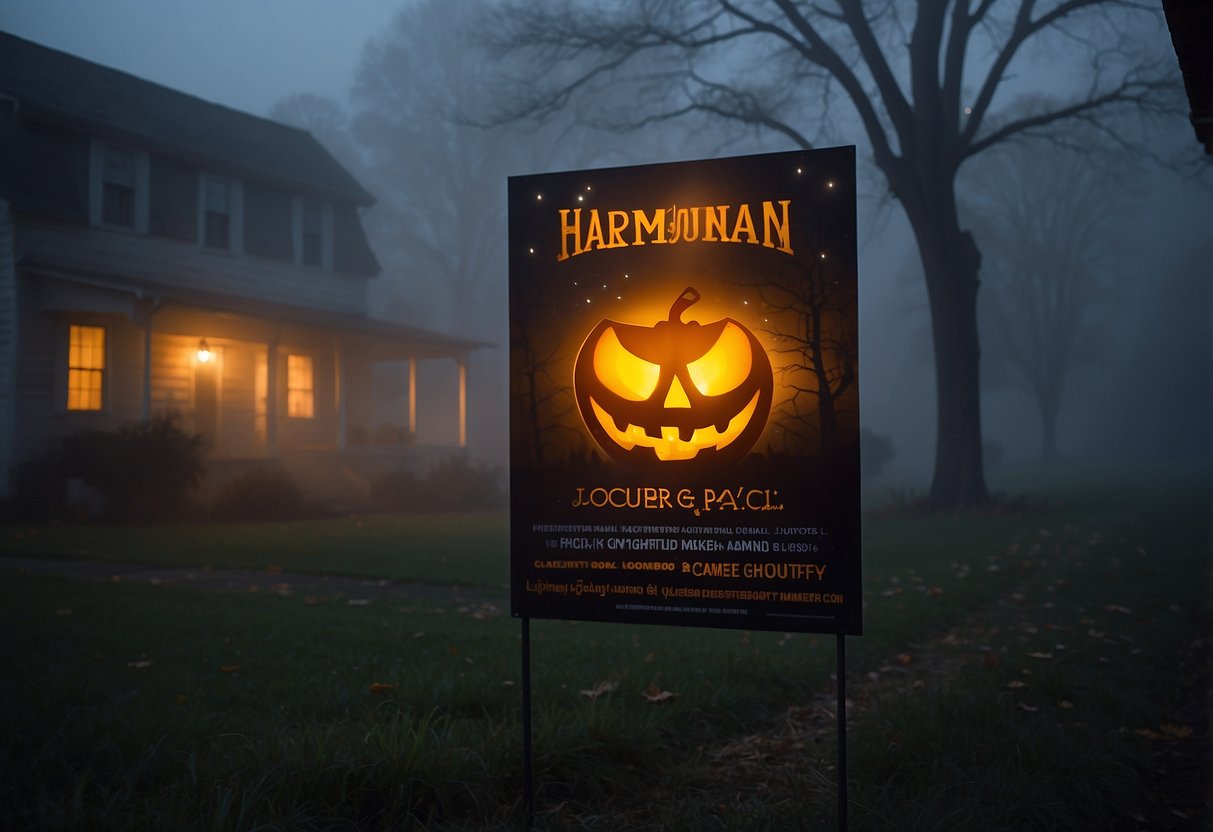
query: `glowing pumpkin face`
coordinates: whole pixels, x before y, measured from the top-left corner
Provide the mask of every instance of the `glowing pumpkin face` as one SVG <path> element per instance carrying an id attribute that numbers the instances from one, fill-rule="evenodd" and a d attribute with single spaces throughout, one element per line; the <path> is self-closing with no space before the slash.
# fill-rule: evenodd
<path id="1" fill-rule="evenodd" d="M 575 397 L 584 422 L 599 445 L 611 457 L 620 461 L 651 455 L 662 462 L 694 459 L 703 450 L 716 459 L 738 459 L 749 451 L 764 429 L 772 399 L 773 377 L 770 361 L 757 338 L 742 324 L 728 317 L 708 324 L 681 321 L 682 313 L 701 298 L 696 290 L 688 286 L 672 304 L 667 319 L 650 327 L 603 320 L 592 330 L 579 351 L 574 370 Z"/>

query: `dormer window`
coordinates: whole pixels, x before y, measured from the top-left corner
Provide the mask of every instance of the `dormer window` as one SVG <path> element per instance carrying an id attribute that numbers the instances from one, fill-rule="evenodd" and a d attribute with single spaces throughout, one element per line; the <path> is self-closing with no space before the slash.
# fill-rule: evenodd
<path id="1" fill-rule="evenodd" d="M 239 252 L 242 248 L 243 204 L 242 189 L 238 181 L 210 174 L 202 174 L 200 183 L 199 228 L 199 238 L 203 247 L 216 250 Z"/>
<path id="2" fill-rule="evenodd" d="M 90 177 L 90 212 L 94 224 L 143 232 L 147 232 L 148 212 L 148 158 L 145 152 L 100 141 L 93 143 Z"/>
<path id="3" fill-rule="evenodd" d="M 331 206 L 319 201 L 298 197 L 295 201 L 294 220 L 294 246 L 296 254 L 296 262 L 303 265 L 331 269 L 333 265 L 333 216 Z"/>

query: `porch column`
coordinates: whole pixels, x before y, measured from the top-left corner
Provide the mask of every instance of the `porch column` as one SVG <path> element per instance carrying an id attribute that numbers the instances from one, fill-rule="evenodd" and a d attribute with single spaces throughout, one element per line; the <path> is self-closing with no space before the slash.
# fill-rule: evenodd
<path id="1" fill-rule="evenodd" d="M 467 362 L 465 358 L 457 359 L 459 379 L 459 446 L 464 449 L 467 445 Z"/>
<path id="2" fill-rule="evenodd" d="M 277 391 L 277 338 L 275 334 L 266 343 L 267 356 L 266 373 L 266 446 L 268 454 L 272 457 L 277 455 L 278 404 Z"/>
<path id="3" fill-rule="evenodd" d="M 334 379 L 336 418 L 336 447 L 340 450 L 344 450 L 346 446 L 346 417 L 345 354 L 338 341 L 334 346 Z"/>
<path id="4" fill-rule="evenodd" d="M 141 417 L 144 422 L 149 421 L 151 417 L 151 384 L 152 374 L 151 370 L 152 354 L 152 339 L 153 329 L 151 312 L 146 315 L 144 327 L 143 359 Z"/>
<path id="5" fill-rule="evenodd" d="M 148 421 L 151 417 L 152 387 L 152 348 L 154 316 L 162 306 L 163 301 L 157 298 L 150 301 L 144 302 L 142 313 L 144 328 L 144 333 L 141 402 L 141 417 L 143 421 Z"/>
<path id="6" fill-rule="evenodd" d="M 417 393 L 416 389 L 417 373 L 417 360 L 415 356 L 410 356 L 408 363 L 407 421 L 407 431 L 406 442 L 412 442 L 416 435 L 416 411 Z"/>

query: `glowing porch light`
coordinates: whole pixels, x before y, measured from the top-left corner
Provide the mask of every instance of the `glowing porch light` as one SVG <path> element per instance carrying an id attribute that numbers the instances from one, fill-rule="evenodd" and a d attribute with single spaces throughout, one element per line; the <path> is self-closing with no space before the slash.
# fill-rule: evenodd
<path id="1" fill-rule="evenodd" d="M 212 354 L 208 343 L 205 338 L 200 339 L 196 353 L 196 357 L 199 363 L 207 363 L 211 360 Z"/>

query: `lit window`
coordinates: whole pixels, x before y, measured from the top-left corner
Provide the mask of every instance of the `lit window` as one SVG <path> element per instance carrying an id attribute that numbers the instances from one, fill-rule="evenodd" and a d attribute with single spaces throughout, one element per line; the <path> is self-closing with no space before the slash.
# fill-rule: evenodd
<path id="1" fill-rule="evenodd" d="M 287 356 L 287 417 L 311 419 L 314 414 L 313 361 L 310 356 L 291 354 Z"/>
<path id="2" fill-rule="evenodd" d="M 148 161 L 146 153 L 137 150 L 98 142 L 93 145 L 91 181 L 91 216 L 94 223 L 119 228 L 141 231 L 147 231 L 147 189 Z"/>
<path id="3" fill-rule="evenodd" d="M 229 251 L 239 251 L 241 247 L 242 195 L 240 184 L 236 181 L 204 173 L 201 180 L 200 197 L 200 239 L 204 247 Z"/>
<path id="4" fill-rule="evenodd" d="M 102 410 L 105 362 L 105 328 L 94 326 L 70 325 L 69 341 L 67 410 L 94 411 Z"/>

